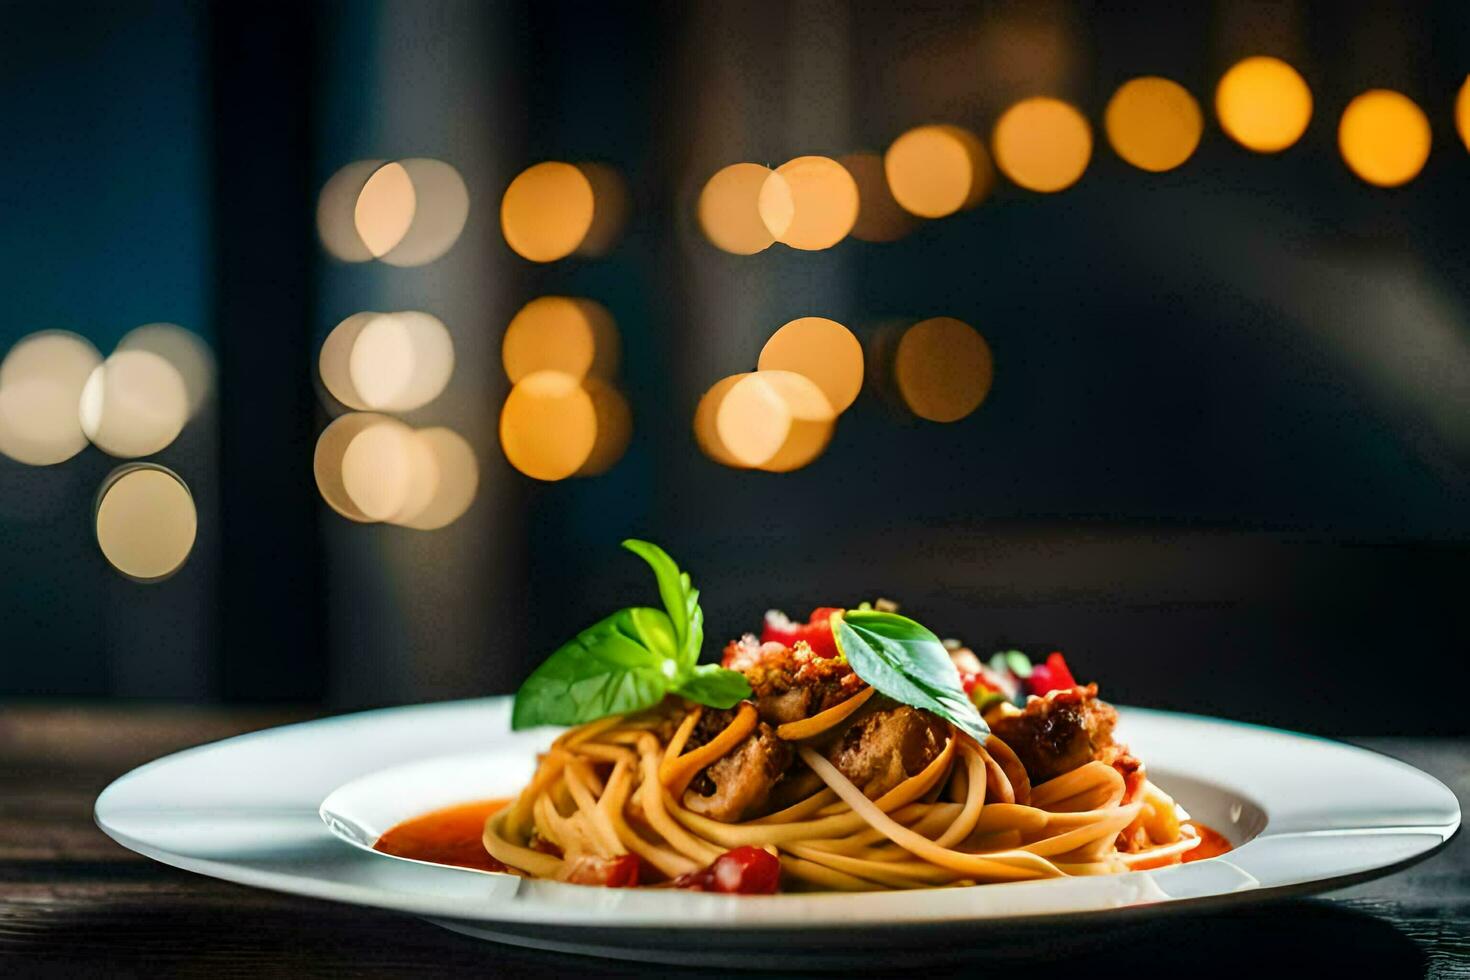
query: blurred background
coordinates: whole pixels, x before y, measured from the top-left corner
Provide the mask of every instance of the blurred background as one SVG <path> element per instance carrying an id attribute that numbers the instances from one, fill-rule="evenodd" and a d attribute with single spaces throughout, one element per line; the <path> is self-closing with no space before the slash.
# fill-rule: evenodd
<path id="1" fill-rule="evenodd" d="M 402 0 L 275 5 L 8 1 L 0 44 L 0 355 L 0 698 L 278 704 L 327 710 L 506 692 L 577 627 L 655 595 L 648 570 L 616 545 L 630 534 L 660 542 L 691 572 L 707 610 L 707 658 L 775 606 L 793 614 L 880 597 L 977 649 L 1060 650 L 1111 699 L 1331 733 L 1470 733 L 1470 713 L 1425 703 L 1461 676 L 1470 638 L 1470 91 L 1470 13 L 1462 4 L 1084 3 L 490 3 Z"/>

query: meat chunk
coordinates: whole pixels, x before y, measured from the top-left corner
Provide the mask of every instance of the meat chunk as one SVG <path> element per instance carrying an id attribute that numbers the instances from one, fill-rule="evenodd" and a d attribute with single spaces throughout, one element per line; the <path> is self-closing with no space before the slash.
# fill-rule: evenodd
<path id="1" fill-rule="evenodd" d="M 1112 706 L 1098 699 L 1096 684 L 1050 692 L 1046 697 L 1032 697 L 1023 710 L 992 712 L 986 716 L 992 731 L 1013 750 L 1024 766 L 1033 784 L 1039 784 L 1102 756 L 1114 744 L 1112 736 L 1118 715 Z"/>
<path id="2" fill-rule="evenodd" d="M 925 768 L 943 749 L 947 735 L 946 724 L 928 713 L 909 706 L 884 702 L 887 706 L 862 712 L 828 751 L 827 756 L 834 766 L 870 798 L 877 798 Z"/>
<path id="3" fill-rule="evenodd" d="M 759 722 L 755 731 L 728 753 L 708 766 L 693 782 L 683 802 L 690 810 L 721 822 L 734 822 L 763 815 L 772 789 L 791 764 L 794 754 L 791 745 L 778 739 L 769 723 Z M 707 712 L 696 731 L 697 744 L 707 741 L 727 723 L 732 712 Z"/>

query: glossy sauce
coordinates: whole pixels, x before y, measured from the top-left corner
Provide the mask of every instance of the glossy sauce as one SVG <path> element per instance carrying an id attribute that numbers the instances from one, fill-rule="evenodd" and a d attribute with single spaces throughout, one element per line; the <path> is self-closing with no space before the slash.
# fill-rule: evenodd
<path id="1" fill-rule="evenodd" d="M 373 846 L 378 852 L 429 862 L 488 871 L 506 871 L 507 867 L 486 852 L 482 840 L 486 820 L 509 803 L 508 799 L 495 799 L 461 804 L 434 811 L 402 822 L 389 829 Z"/>
<path id="2" fill-rule="evenodd" d="M 1224 854 L 1231 850 L 1232 846 L 1227 838 L 1211 828 L 1196 821 L 1190 822 L 1200 838 L 1200 843 L 1182 855 L 1182 862 L 1187 863 L 1219 856 Z"/>

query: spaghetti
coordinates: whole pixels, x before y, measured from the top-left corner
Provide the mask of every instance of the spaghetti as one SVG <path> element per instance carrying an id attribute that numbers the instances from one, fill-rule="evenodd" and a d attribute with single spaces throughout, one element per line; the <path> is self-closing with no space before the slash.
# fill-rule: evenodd
<path id="1" fill-rule="evenodd" d="M 772 812 L 731 822 L 696 812 L 695 776 L 751 738 L 759 721 L 755 704 L 743 701 L 712 736 L 690 749 L 691 738 L 707 710 L 674 697 L 644 713 L 606 718 L 573 728 L 557 738 L 519 798 L 486 821 L 483 843 L 492 858 L 534 877 L 603 884 L 638 867 L 645 882 L 689 880 L 735 849 L 754 848 L 776 857 L 787 887 L 830 890 L 900 889 L 1116 873 L 1173 860 L 1199 842 L 1170 799 L 1144 778 L 1130 797 L 1128 780 L 1119 767 L 1094 759 L 1033 788 L 1017 753 L 994 733 L 982 743 L 946 724 L 943 745 L 923 767 L 872 799 L 821 750 L 858 718 L 886 706 L 870 687 L 834 706 L 775 728 L 775 736 L 794 747 L 796 757 L 786 781 L 806 781 L 810 791 Z"/>

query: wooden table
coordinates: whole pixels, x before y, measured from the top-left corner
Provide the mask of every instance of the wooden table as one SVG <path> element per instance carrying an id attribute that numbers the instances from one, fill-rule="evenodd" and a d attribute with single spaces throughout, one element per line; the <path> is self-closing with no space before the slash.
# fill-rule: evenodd
<path id="1" fill-rule="evenodd" d="M 138 763 L 187 746 L 305 716 L 196 709 L 0 706 L 0 977 L 174 975 L 391 976 L 417 974 L 670 976 L 681 972 L 662 967 L 533 952 L 469 940 L 412 918 L 254 890 L 159 865 L 118 846 L 96 829 L 91 818 L 92 801 L 107 783 Z M 1187 978 L 1223 974 L 1246 978 L 1277 975 L 1286 970 L 1305 977 L 1470 977 L 1470 846 L 1463 833 L 1436 856 L 1402 873 L 1316 899 L 1291 900 L 1239 911 L 1176 915 L 1104 940 L 1087 958 L 1087 976 L 1121 974 Z M 1470 797 L 1470 739 L 1359 738 L 1354 741 L 1417 765 L 1453 787 L 1463 806 Z M 986 951 L 970 949 L 958 933 L 953 975 L 984 978 Z M 873 974 L 902 971 L 903 963 L 874 964 Z M 947 975 L 945 969 L 925 968 L 923 976 Z M 708 980 L 713 970 L 689 971 Z"/>

